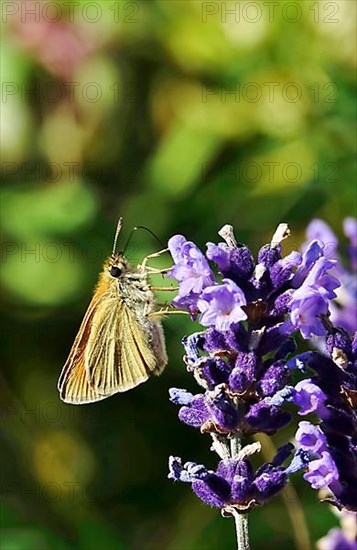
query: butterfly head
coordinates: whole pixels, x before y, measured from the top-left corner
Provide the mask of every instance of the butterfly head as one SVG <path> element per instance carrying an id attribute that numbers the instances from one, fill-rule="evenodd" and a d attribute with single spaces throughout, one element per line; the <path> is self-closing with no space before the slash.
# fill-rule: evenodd
<path id="1" fill-rule="evenodd" d="M 124 256 L 125 255 L 121 252 L 117 253 L 113 253 L 109 259 L 108 266 L 108 272 L 111 277 L 117 279 L 119 278 L 127 272 L 129 266 L 128 262 Z"/>

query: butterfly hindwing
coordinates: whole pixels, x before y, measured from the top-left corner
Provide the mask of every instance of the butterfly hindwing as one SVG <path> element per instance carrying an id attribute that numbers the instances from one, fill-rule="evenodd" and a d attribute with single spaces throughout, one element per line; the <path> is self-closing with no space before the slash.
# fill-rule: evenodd
<path id="1" fill-rule="evenodd" d="M 126 391 L 146 381 L 156 365 L 156 359 L 145 332 L 141 329 L 140 325 L 133 312 L 124 302 L 113 298 L 103 305 L 94 317 L 93 324 L 94 335 L 91 334 L 90 340 L 85 353 L 85 361 L 89 382 L 97 392 L 103 395 Z"/>

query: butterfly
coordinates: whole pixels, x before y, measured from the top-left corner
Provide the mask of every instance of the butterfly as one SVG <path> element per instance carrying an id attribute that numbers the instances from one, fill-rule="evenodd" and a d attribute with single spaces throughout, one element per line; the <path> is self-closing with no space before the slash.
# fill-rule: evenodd
<path id="1" fill-rule="evenodd" d="M 155 302 L 153 293 L 148 281 L 148 274 L 161 272 L 146 265 L 147 259 L 159 255 L 166 250 L 147 256 L 142 263 L 136 267 L 131 266 L 123 252 L 115 252 L 117 240 L 122 226 L 122 217 L 117 226 L 112 254 L 105 263 L 93 296 L 84 317 L 66 362 L 59 377 L 58 386 L 61 398 L 65 403 L 82 404 L 94 402 L 104 399 L 118 392 L 124 392 L 144 382 L 152 375 L 160 375 L 168 362 L 163 331 L 160 320 L 160 312 L 155 312 Z"/>

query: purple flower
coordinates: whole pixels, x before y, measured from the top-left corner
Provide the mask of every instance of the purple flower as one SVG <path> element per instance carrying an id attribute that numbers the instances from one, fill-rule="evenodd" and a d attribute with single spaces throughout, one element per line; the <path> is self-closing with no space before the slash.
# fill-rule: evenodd
<path id="1" fill-rule="evenodd" d="M 208 259 L 214 261 L 222 273 L 230 268 L 230 255 L 232 248 L 225 243 L 220 243 L 217 245 L 208 241 L 207 245 L 207 250 L 206 255 Z"/>
<path id="2" fill-rule="evenodd" d="M 183 338 L 182 343 L 184 347 L 186 353 L 185 358 L 185 362 L 190 366 L 194 365 L 199 358 L 200 354 L 200 349 L 203 349 L 203 345 L 205 340 L 204 336 L 202 332 L 197 332 Z"/>
<path id="3" fill-rule="evenodd" d="M 204 348 L 205 352 L 211 354 L 215 354 L 228 352 L 230 346 L 227 341 L 227 333 L 223 333 L 213 328 L 210 328 L 205 331 L 205 337 Z"/>
<path id="4" fill-rule="evenodd" d="M 267 328 L 262 336 L 258 346 L 258 350 L 261 355 L 264 355 L 270 352 L 275 351 L 282 346 L 295 330 L 291 320 L 289 318 L 282 322 L 277 322 L 273 324 L 273 326 Z"/>
<path id="5" fill-rule="evenodd" d="M 300 286 L 316 262 L 320 258 L 323 256 L 323 245 L 319 241 L 315 240 L 308 245 L 303 255 L 302 261 L 295 274 L 293 278 L 293 286 L 296 288 Z"/>
<path id="6" fill-rule="evenodd" d="M 283 317 L 289 312 L 289 308 L 294 292 L 292 289 L 289 289 L 277 296 L 274 302 L 274 305 L 271 311 L 271 315 L 275 317 Z"/>
<path id="7" fill-rule="evenodd" d="M 222 460 L 217 469 L 217 473 L 208 470 L 203 466 L 190 462 L 186 462 L 183 466 L 180 458 L 176 457 L 169 457 L 169 479 L 177 480 L 192 483 L 192 489 L 202 501 L 211 506 L 221 508 L 230 503 L 231 499 L 231 482 L 232 471 L 227 476 L 227 470 L 235 470 L 235 465 L 225 464 Z"/>
<path id="8" fill-rule="evenodd" d="M 339 519 L 340 520 L 341 528 L 334 528 L 329 531 L 325 537 L 316 542 L 318 550 L 357 550 L 357 514 L 352 512 L 344 511 L 339 511 L 333 510 Z"/>
<path id="9" fill-rule="evenodd" d="M 307 458 L 303 451 L 299 450 L 296 452 L 288 466 L 284 468 L 282 465 L 291 453 L 294 447 L 290 444 L 287 444 L 279 448 L 271 463 L 267 463 L 258 469 L 253 481 L 253 495 L 258 502 L 263 502 L 278 493 L 287 484 L 289 473 L 294 473 L 306 466 L 307 462 Z"/>
<path id="10" fill-rule="evenodd" d="M 326 449 L 326 438 L 320 428 L 306 421 L 299 422 L 299 427 L 295 435 L 296 440 L 300 448 L 307 451 L 311 451 L 313 453 L 320 453 Z"/>
<path id="11" fill-rule="evenodd" d="M 346 217 L 343 223 L 344 232 L 346 236 L 350 239 L 351 245 L 357 247 L 357 219 L 352 217 Z"/>
<path id="12" fill-rule="evenodd" d="M 192 462 L 187 462 L 183 465 L 180 457 L 169 456 L 169 471 L 168 478 L 176 481 L 191 482 L 195 479 L 205 479 L 213 472 L 209 472 L 203 465 L 198 465 Z"/>
<path id="13" fill-rule="evenodd" d="M 343 226 L 345 235 L 350 239 L 349 253 L 352 269 L 357 272 L 357 219 L 349 217 L 344 220 Z"/>
<path id="14" fill-rule="evenodd" d="M 192 488 L 196 495 L 204 502 L 210 506 L 220 508 L 222 508 L 229 503 L 230 491 L 230 486 L 226 480 L 215 474 L 212 474 L 204 480 L 194 480 L 192 484 Z"/>
<path id="15" fill-rule="evenodd" d="M 208 259 L 214 261 L 218 267 L 222 275 L 233 280 L 239 284 L 242 282 L 247 281 L 252 274 L 254 269 L 254 260 L 248 247 L 241 245 L 235 246 L 224 243 L 215 244 L 210 242 L 207 245 L 207 250 L 206 255 Z"/>
<path id="16" fill-rule="evenodd" d="M 331 321 L 337 326 L 344 328 L 353 334 L 357 329 L 357 312 L 356 291 L 352 295 L 348 295 L 345 291 L 345 287 L 343 290 L 344 292 L 343 294 L 339 293 L 338 300 L 339 305 L 337 307 L 333 302 L 330 307 L 331 311 Z M 352 283 L 355 284 L 355 279 Z"/>
<path id="17" fill-rule="evenodd" d="M 230 372 L 230 367 L 224 360 L 217 357 L 202 357 L 199 361 L 197 368 L 199 372 L 199 376 L 205 381 L 208 389 L 212 389 L 218 385 L 223 383 L 227 383 Z"/>
<path id="18" fill-rule="evenodd" d="M 278 288 L 284 284 L 288 281 L 293 277 L 293 270 L 301 264 L 302 260 L 301 254 L 295 251 L 293 251 L 287 256 L 282 259 L 277 261 L 272 267 L 270 271 L 270 275 L 274 288 Z"/>
<path id="19" fill-rule="evenodd" d="M 320 489 L 327 486 L 332 484 L 333 482 L 338 481 L 339 477 L 338 471 L 335 463 L 332 457 L 327 451 L 323 451 L 321 457 L 317 459 L 310 462 L 308 467 L 308 471 L 304 475 L 304 479 L 309 482 L 314 489 Z"/>
<path id="20" fill-rule="evenodd" d="M 295 293 L 290 303 L 291 321 L 296 328 L 299 328 L 303 338 L 308 339 L 314 336 L 322 336 L 326 334 L 326 329 L 320 317 L 322 315 L 327 315 L 328 311 L 328 303 L 324 297 L 315 289 L 308 289 L 304 293 L 300 292 L 299 295 Z"/>
<path id="21" fill-rule="evenodd" d="M 277 262 L 281 259 L 281 251 L 282 249 L 280 243 L 275 243 L 274 245 L 270 244 L 265 245 L 259 250 L 258 255 L 258 265 L 261 265 L 268 269 L 270 268 Z"/>
<path id="22" fill-rule="evenodd" d="M 311 221 L 306 230 L 307 241 L 318 240 L 323 244 L 324 257 L 331 258 L 337 259 L 338 257 L 337 248 L 338 250 L 338 238 L 332 230 L 327 223 L 320 219 L 315 219 Z"/>
<path id="23" fill-rule="evenodd" d="M 179 413 L 179 419 L 186 424 L 197 428 L 201 428 L 204 423 L 209 420 L 210 416 L 205 400 L 204 394 L 196 394 L 190 401 L 188 405 L 180 408 Z"/>
<path id="24" fill-rule="evenodd" d="M 226 384 L 219 384 L 212 391 L 208 391 L 204 394 L 200 394 L 194 395 L 187 391 L 182 389 L 173 388 L 169 389 L 170 401 L 181 406 L 179 413 L 179 419 L 190 426 L 211 431 L 217 431 L 221 433 L 227 433 L 235 429 L 238 425 L 240 419 L 237 407 L 234 404 L 225 390 Z"/>
<path id="25" fill-rule="evenodd" d="M 326 536 L 322 538 L 317 542 L 317 546 L 318 550 L 357 550 L 357 544 L 356 540 L 351 539 L 347 538 L 346 534 L 342 529 L 334 528 L 330 529 Z M 353 519 L 356 521 L 357 517 Z"/>
<path id="26" fill-rule="evenodd" d="M 300 470 L 306 467 L 310 461 L 309 454 L 308 452 L 302 449 L 298 449 L 295 453 L 295 454 L 291 462 L 287 468 L 285 468 L 285 473 L 289 475 L 295 473 Z"/>
<path id="27" fill-rule="evenodd" d="M 258 362 L 256 354 L 253 352 L 238 352 L 234 367 L 231 372 L 229 378 L 229 385 L 231 389 L 235 392 L 242 393 L 247 390 L 249 386 L 253 383 Z"/>
<path id="28" fill-rule="evenodd" d="M 192 313 L 197 312 L 197 301 L 203 289 L 208 286 L 214 284 L 214 276 L 205 257 L 199 249 L 193 242 L 187 241 L 185 237 L 181 235 L 177 235 L 169 239 L 168 244 L 169 249 L 175 264 L 168 275 L 170 277 L 179 280 L 179 289 L 178 296 L 173 300 L 173 304 L 177 307 L 181 307 L 187 309 Z"/>
<path id="29" fill-rule="evenodd" d="M 184 389 L 174 388 L 169 389 L 170 401 L 176 404 L 185 406 L 189 406 L 192 402 L 194 398 L 193 394 Z"/>
<path id="30" fill-rule="evenodd" d="M 348 252 L 350 263 L 350 268 L 344 266 L 338 252 L 338 240 L 336 236 L 329 226 L 321 220 L 313 220 L 307 229 L 307 236 L 308 240 L 312 238 L 319 239 L 323 255 L 329 259 L 335 259 L 336 263 L 331 272 L 340 279 L 341 286 L 338 291 L 336 300 L 330 304 L 331 320 L 335 325 L 340 326 L 352 333 L 357 329 L 357 281 L 356 277 L 357 263 L 357 220 L 353 218 L 346 218 L 343 225 L 345 234 L 350 240 L 350 245 L 348 248 Z M 304 277 L 299 276 L 299 267 L 294 277 L 295 286 L 299 286 L 303 281 Z"/>
<path id="31" fill-rule="evenodd" d="M 353 334 L 357 329 L 357 276 L 356 272 L 350 272 L 344 269 L 340 273 L 341 287 L 338 291 L 336 300 L 330 304 L 331 314 L 331 320 L 335 325 L 346 329 L 349 333 Z"/>
<path id="32" fill-rule="evenodd" d="M 231 496 L 233 503 L 247 504 L 251 497 L 253 474 L 253 470 L 249 461 L 245 460 L 236 461 L 233 460 L 229 461 L 222 461 L 217 470 L 221 475 L 225 475 L 226 479 L 231 483 Z"/>
<path id="33" fill-rule="evenodd" d="M 279 361 L 269 366 L 261 378 L 257 385 L 257 389 L 260 395 L 264 397 L 271 396 L 275 394 L 279 390 L 284 387 L 289 379 L 290 375 L 288 368 L 286 366 L 285 362 Z"/>
<path id="34" fill-rule="evenodd" d="M 211 419 L 219 431 L 228 432 L 233 431 L 238 425 L 240 417 L 237 408 L 227 394 L 225 390 L 224 384 L 216 386 L 215 390 L 206 393 L 206 401 L 207 407 L 211 415 Z"/>
<path id="35" fill-rule="evenodd" d="M 250 461 L 246 459 L 226 459 L 219 462 L 216 472 L 207 469 L 203 466 L 187 461 L 183 466 L 181 459 L 177 457 L 169 457 L 169 479 L 192 483 L 192 489 L 201 500 L 211 506 L 222 508 L 229 506 L 233 506 L 240 510 L 248 510 L 252 505 L 261 504 L 277 493 L 286 485 L 288 478 L 287 472 L 289 468 L 282 468 L 279 451 L 273 461 L 264 465 L 254 473 Z M 305 466 L 307 461 L 299 459 L 299 466 L 294 471 Z M 284 452 L 282 459 L 286 459 L 291 452 L 291 446 L 289 446 L 288 452 Z M 292 462 L 296 461 L 294 457 Z"/>
<path id="36" fill-rule="evenodd" d="M 311 379 L 306 379 L 301 381 L 295 386 L 293 394 L 293 402 L 300 407 L 298 414 L 301 415 L 305 415 L 317 411 L 322 408 L 326 399 L 326 395 L 324 393 L 317 385 L 313 383 Z"/>
<path id="37" fill-rule="evenodd" d="M 269 472 L 264 472 L 254 480 L 253 485 L 255 491 L 255 495 L 258 500 L 262 501 L 270 498 L 283 489 L 287 482 L 288 478 L 287 474 L 279 468 L 277 468 Z"/>
<path id="38" fill-rule="evenodd" d="M 330 261 L 323 257 L 319 257 L 312 266 L 307 276 L 301 286 L 294 293 L 290 303 L 291 319 L 294 326 L 300 329 L 302 335 L 305 339 L 310 338 L 314 335 L 321 336 L 325 334 L 326 330 L 321 320 L 321 315 L 327 315 L 328 311 L 329 301 L 336 297 L 334 290 L 341 285 L 337 279 L 327 272 L 335 266 L 334 262 Z"/>
<path id="39" fill-rule="evenodd" d="M 349 335 L 346 330 L 340 329 L 335 329 L 329 333 L 326 339 L 326 349 L 329 355 L 333 358 L 334 362 L 337 360 L 334 357 L 336 352 L 338 351 L 343 353 L 345 357 L 345 361 L 353 361 L 353 356 L 352 343 L 351 339 Z M 341 368 L 347 368 L 347 365 L 337 363 Z"/>
<path id="40" fill-rule="evenodd" d="M 200 323 L 205 326 L 215 326 L 216 329 L 224 331 L 229 330 L 232 325 L 236 325 L 241 321 L 247 319 L 246 313 L 242 310 L 242 306 L 246 305 L 246 299 L 241 289 L 232 281 L 228 279 L 222 279 L 224 284 L 208 287 L 202 292 L 201 297 L 198 302 L 198 307 L 201 312 Z"/>
<path id="41" fill-rule="evenodd" d="M 336 298 L 336 293 L 333 291 L 340 286 L 340 281 L 327 272 L 334 268 L 337 262 L 328 260 L 324 258 L 319 258 L 316 262 L 307 276 L 301 288 L 296 291 L 295 295 L 303 292 L 302 288 L 311 288 L 316 290 L 323 296 L 330 300 Z"/>
<path id="42" fill-rule="evenodd" d="M 250 433 L 262 432 L 270 434 L 274 434 L 279 429 L 283 427 L 289 423 L 291 419 L 291 415 L 287 412 L 281 410 L 276 406 L 272 404 L 267 400 L 263 400 L 251 406 L 244 418 L 248 425 L 247 432 Z"/>

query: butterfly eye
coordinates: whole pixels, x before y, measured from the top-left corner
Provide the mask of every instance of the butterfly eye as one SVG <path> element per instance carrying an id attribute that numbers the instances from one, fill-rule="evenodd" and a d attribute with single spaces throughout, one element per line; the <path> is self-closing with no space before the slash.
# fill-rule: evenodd
<path id="1" fill-rule="evenodd" d="M 111 266 L 109 270 L 112 277 L 113 277 L 117 278 L 121 276 L 122 272 L 122 270 L 117 266 Z"/>

